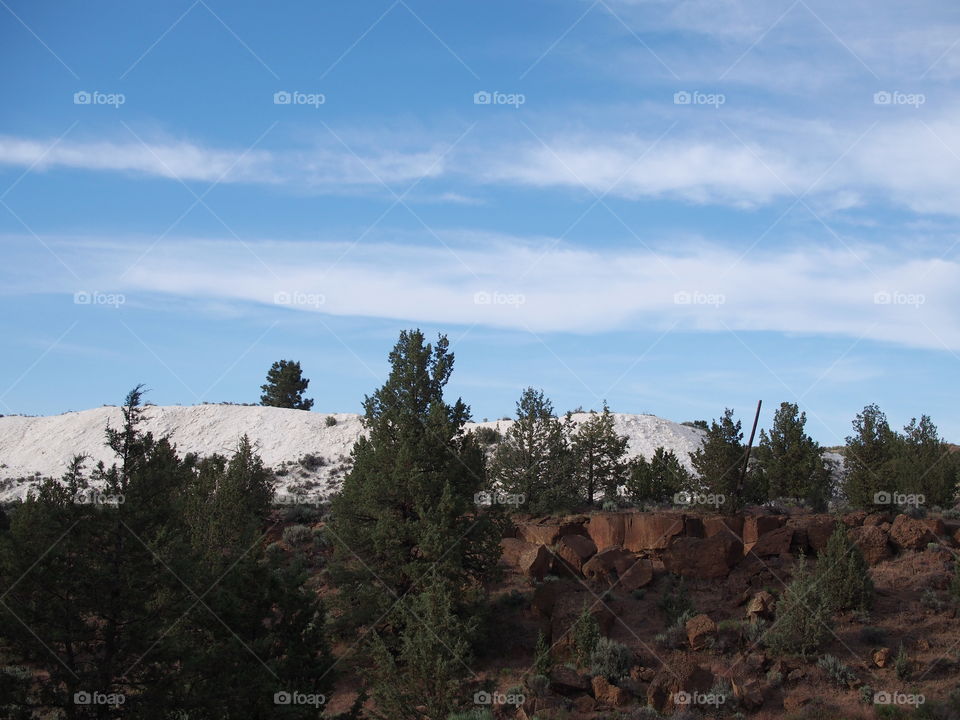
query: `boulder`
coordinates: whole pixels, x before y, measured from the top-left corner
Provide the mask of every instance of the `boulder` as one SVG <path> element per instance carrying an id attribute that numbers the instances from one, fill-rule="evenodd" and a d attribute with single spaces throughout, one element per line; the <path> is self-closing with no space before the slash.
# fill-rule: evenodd
<path id="1" fill-rule="evenodd" d="M 701 650 L 706 647 L 707 639 L 716 636 L 717 630 L 716 624 L 707 614 L 699 614 L 686 622 L 685 627 L 687 638 L 692 650 Z"/>
<path id="2" fill-rule="evenodd" d="M 929 517 L 927 518 L 921 518 L 920 522 L 930 530 L 935 536 L 943 536 L 948 534 L 946 526 L 944 522 L 941 518 L 935 518 Z"/>
<path id="3" fill-rule="evenodd" d="M 676 708 L 687 708 L 689 698 L 699 693 L 707 693 L 713 684 L 713 673 L 697 664 L 693 657 L 683 654 L 671 657 L 658 672 L 649 685 L 647 691 L 647 703 L 663 714 L 670 714 Z"/>
<path id="4" fill-rule="evenodd" d="M 612 587 L 617 581 L 622 573 L 626 572 L 636 561 L 636 556 L 619 546 L 611 546 L 596 553 L 583 565 L 582 572 L 586 578 L 601 585 Z"/>
<path id="5" fill-rule="evenodd" d="M 590 516 L 589 522 L 586 526 L 586 531 L 597 547 L 598 551 L 614 546 L 622 546 L 624 542 L 625 513 L 598 513 Z"/>
<path id="6" fill-rule="evenodd" d="M 582 573 L 583 565 L 598 552 L 596 546 L 589 537 L 581 535 L 568 535 L 560 538 L 557 544 L 557 555 L 567 566 L 578 574 Z"/>
<path id="7" fill-rule="evenodd" d="M 925 549 L 928 543 L 937 542 L 937 537 L 923 520 L 912 518 L 906 515 L 901 514 L 896 517 L 890 530 L 890 540 L 899 547 L 903 549 L 918 550 Z"/>
<path id="8" fill-rule="evenodd" d="M 775 603 L 775 599 L 773 595 L 766 591 L 761 591 L 754 594 L 750 599 L 746 607 L 746 613 L 751 622 L 761 619 L 772 619 L 774 615 Z"/>
<path id="9" fill-rule="evenodd" d="M 699 517 L 695 516 L 685 516 L 683 534 L 688 537 L 704 537 L 705 531 L 703 520 Z"/>
<path id="10" fill-rule="evenodd" d="M 704 537 L 710 537 L 720 533 L 731 534 L 738 538 L 742 538 L 744 525 L 744 518 L 741 516 L 711 516 L 703 519 Z"/>
<path id="11" fill-rule="evenodd" d="M 683 513 L 631 513 L 624 516 L 624 548 L 633 552 L 660 550 L 666 548 L 674 537 L 684 534 L 685 524 Z"/>
<path id="12" fill-rule="evenodd" d="M 782 527 L 785 521 L 784 516 L 772 515 L 749 515 L 744 518 L 743 533 L 743 542 L 745 546 L 750 545 L 755 543 L 764 535 Z"/>
<path id="13" fill-rule="evenodd" d="M 610 708 L 617 707 L 621 707 L 627 704 L 631 701 L 631 696 L 629 692 L 624 689 L 612 684 L 604 676 L 593 676 L 592 683 L 593 694 L 598 704 Z"/>
<path id="14" fill-rule="evenodd" d="M 663 559 L 665 569 L 670 572 L 693 578 L 717 578 L 726 576 L 742 555 L 742 547 L 739 541 L 731 535 L 719 534 L 706 538 L 697 538 L 675 537 L 664 552 Z"/>
<path id="15" fill-rule="evenodd" d="M 732 684 L 734 695 L 744 709 L 749 710 L 755 710 L 761 707 L 765 701 L 765 695 L 768 688 L 765 683 L 755 679 L 747 679 L 742 681 L 733 681 Z"/>
<path id="16" fill-rule="evenodd" d="M 624 573 L 620 574 L 620 586 L 624 591 L 631 592 L 646 586 L 652 582 L 654 576 L 652 564 L 650 560 L 643 558 L 638 558 Z"/>
<path id="17" fill-rule="evenodd" d="M 883 524 L 892 522 L 892 518 L 889 512 L 874 512 L 867 515 L 864 519 L 862 524 L 866 526 L 879 526 Z"/>
<path id="18" fill-rule="evenodd" d="M 833 517 L 825 515 L 810 515 L 790 519 L 786 524 L 794 529 L 794 544 L 798 550 L 802 550 L 808 554 L 816 554 L 824 549 L 838 522 Z"/>
<path id="19" fill-rule="evenodd" d="M 879 668 L 889 667 L 891 660 L 891 649 L 886 647 L 875 650 L 872 654 L 872 659 L 875 666 Z"/>
<path id="20" fill-rule="evenodd" d="M 514 570 L 529 577 L 542 580 L 549 570 L 552 560 L 552 555 L 546 547 L 514 538 L 503 538 L 500 543 L 502 553 L 500 562 Z"/>
<path id="21" fill-rule="evenodd" d="M 581 674 L 574 669 L 563 665 L 555 665 L 550 672 L 550 687 L 555 692 L 564 695 L 578 695 L 588 691 L 590 688 L 590 680 L 588 676 Z"/>
<path id="22" fill-rule="evenodd" d="M 744 554 L 752 554 L 758 557 L 767 557 L 789 553 L 794 533 L 793 528 L 784 526 L 762 534 L 757 541 L 744 544 Z"/>
<path id="23" fill-rule="evenodd" d="M 848 529 L 848 536 L 861 552 L 869 565 L 875 565 L 888 558 L 892 555 L 887 533 L 878 526 L 861 526 Z"/>
<path id="24" fill-rule="evenodd" d="M 866 511 L 858 510 L 845 514 L 842 518 L 843 523 L 849 527 L 854 527 L 861 526 L 864 522 L 868 514 Z"/>
<path id="25" fill-rule="evenodd" d="M 561 651 L 571 646 L 573 640 L 571 630 L 576 620 L 582 612 L 584 605 L 589 608 L 591 613 L 596 619 L 602 635 L 607 636 L 615 620 L 615 616 L 608 606 L 588 592 L 569 592 L 558 595 L 550 617 L 550 641 Z"/>
<path id="26" fill-rule="evenodd" d="M 596 701 L 589 695 L 581 695 L 573 699 L 573 709 L 580 714 L 588 714 L 593 713 L 596 709 Z"/>
<path id="27" fill-rule="evenodd" d="M 557 543 L 562 537 L 585 534 L 584 524 L 587 520 L 585 516 L 576 516 L 566 519 L 546 518 L 534 521 L 521 522 L 516 525 L 516 538 L 528 542 L 550 546 Z"/>

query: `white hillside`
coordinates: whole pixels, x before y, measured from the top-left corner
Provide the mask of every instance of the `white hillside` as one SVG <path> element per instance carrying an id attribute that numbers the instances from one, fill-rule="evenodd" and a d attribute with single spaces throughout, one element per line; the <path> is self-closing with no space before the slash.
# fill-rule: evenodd
<path id="1" fill-rule="evenodd" d="M 169 436 L 181 455 L 190 452 L 203 456 L 215 453 L 229 454 L 243 434 L 248 435 L 266 464 L 281 470 L 280 489 L 305 484 L 315 492 L 325 494 L 336 488 L 345 470 L 344 461 L 363 429 L 357 414 L 308 412 L 267 407 L 211 404 L 194 406 L 149 406 L 145 408 L 143 428 L 158 436 Z M 89 456 L 88 469 L 101 460 L 108 464 L 114 460 L 104 444 L 104 430 L 108 423 L 117 428 L 122 421 L 119 407 L 104 407 L 46 417 L 26 417 L 12 416 L 0 418 L 0 501 L 23 497 L 39 476 L 60 477 L 73 455 L 82 453 Z M 675 452 L 681 461 L 688 462 L 688 453 L 700 447 L 702 431 L 650 415 L 615 414 L 616 432 L 629 437 L 629 455 L 643 454 L 649 457 L 661 445 Z M 498 428 L 502 432 L 508 430 L 511 420 L 471 424 Z M 309 463 L 304 467 L 297 461 L 309 455 L 323 459 L 322 467 Z M 575 423 L 589 416 L 584 413 L 572 416 Z M 328 426 L 326 418 L 332 415 L 338 423 Z"/>

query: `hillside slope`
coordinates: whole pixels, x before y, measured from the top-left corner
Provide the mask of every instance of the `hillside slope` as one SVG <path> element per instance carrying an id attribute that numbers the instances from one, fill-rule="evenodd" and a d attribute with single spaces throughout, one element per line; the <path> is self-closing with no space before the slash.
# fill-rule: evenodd
<path id="1" fill-rule="evenodd" d="M 192 452 L 202 456 L 216 453 L 229 454 L 243 434 L 248 435 L 266 464 L 281 469 L 281 490 L 296 484 L 305 484 L 316 492 L 326 493 L 334 489 L 342 477 L 351 448 L 363 429 L 357 414 L 308 412 L 259 406 L 209 404 L 193 406 L 147 406 L 143 428 L 159 436 L 169 436 L 181 454 Z M 82 453 L 89 456 L 88 469 L 99 461 L 112 462 L 111 452 L 104 446 L 104 430 L 108 423 L 116 428 L 122 422 L 119 408 L 110 406 L 46 417 L 0 416 L 0 501 L 23 497 L 39 476 L 60 477 L 73 455 Z M 682 461 L 688 462 L 688 454 L 700 446 L 702 431 L 651 415 L 615 414 L 616 432 L 629 437 L 629 455 L 650 455 L 661 445 L 674 451 Z M 492 426 L 503 432 L 511 425 L 511 420 L 469 424 L 469 427 Z M 575 423 L 589 416 L 584 413 L 572 416 Z M 328 426 L 326 418 L 332 416 L 337 424 Z M 301 465 L 299 459 L 314 455 Z"/>

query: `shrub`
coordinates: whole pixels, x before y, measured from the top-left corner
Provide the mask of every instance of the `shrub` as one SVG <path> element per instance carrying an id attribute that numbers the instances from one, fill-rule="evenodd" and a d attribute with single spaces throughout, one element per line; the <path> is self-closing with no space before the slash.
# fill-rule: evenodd
<path id="1" fill-rule="evenodd" d="M 940 599 L 938 595 L 930 588 L 925 588 L 921 595 L 920 602 L 922 607 L 938 612 L 942 611 L 947 607 L 947 603 Z"/>
<path id="2" fill-rule="evenodd" d="M 874 597 L 874 588 L 867 564 L 861 552 L 850 539 L 843 524 L 838 524 L 824 549 L 818 557 L 813 580 L 832 611 L 860 609 L 865 610 L 872 606 Z"/>
<path id="3" fill-rule="evenodd" d="M 595 676 L 604 676 L 608 681 L 616 682 L 628 675 L 633 662 L 633 654 L 625 645 L 605 637 L 599 637 L 590 656 L 591 673 Z"/>
<path id="4" fill-rule="evenodd" d="M 490 710 L 486 709 L 473 709 L 454 713 L 448 716 L 448 720 L 494 720 L 494 717 Z"/>
<path id="5" fill-rule="evenodd" d="M 315 522 L 321 518 L 321 511 L 316 506 L 304 503 L 299 505 L 299 503 L 284 507 L 281 516 L 283 521 L 302 524 Z"/>
<path id="6" fill-rule="evenodd" d="M 827 654 L 818 659 L 817 664 L 834 683 L 841 687 L 848 687 L 856 680 L 856 676 L 850 668 L 835 656 Z"/>
<path id="7" fill-rule="evenodd" d="M 337 425 L 337 420 L 333 415 L 325 417 L 325 427 L 331 427 Z"/>
<path id="8" fill-rule="evenodd" d="M 538 675 L 548 676 L 553 664 L 550 652 L 550 647 L 546 640 L 544 633 L 539 632 L 535 651 L 534 672 Z"/>
<path id="9" fill-rule="evenodd" d="M 312 531 L 309 527 L 299 524 L 286 527 L 283 532 L 282 537 L 284 542 L 290 545 L 301 545 L 311 540 L 312 536 Z"/>
<path id="10" fill-rule="evenodd" d="M 602 510 L 604 511 L 613 512 L 617 511 L 619 507 L 616 501 L 611 499 L 607 499 L 602 504 Z"/>
<path id="11" fill-rule="evenodd" d="M 872 705 L 874 700 L 874 691 L 872 687 L 868 685 L 862 685 L 859 691 L 859 699 L 862 704 Z"/>
<path id="12" fill-rule="evenodd" d="M 744 624 L 744 635 L 746 639 L 751 646 L 761 646 L 765 644 L 765 639 L 767 631 L 769 627 L 768 622 L 759 617 L 756 621 Z"/>
<path id="13" fill-rule="evenodd" d="M 695 612 L 683 579 L 678 580 L 672 575 L 667 578 L 663 594 L 658 603 L 658 608 L 666 615 L 666 624 L 669 628 L 675 625 L 680 617 L 688 614 L 692 617 Z"/>
<path id="14" fill-rule="evenodd" d="M 894 661 L 894 669 L 899 679 L 906 680 L 910 674 L 910 661 L 902 642 Z"/>
<path id="15" fill-rule="evenodd" d="M 528 677 L 526 684 L 530 691 L 536 696 L 541 697 L 546 695 L 549 693 L 550 681 L 548 677 L 544 675 L 537 674 Z"/>
<path id="16" fill-rule="evenodd" d="M 778 601 L 776 618 L 766 637 L 766 644 L 777 654 L 796 654 L 807 656 L 815 652 L 829 636 L 831 615 L 828 602 L 823 596 L 807 571 L 806 563 L 801 557 L 793 579 Z"/>
<path id="17" fill-rule="evenodd" d="M 315 547 L 320 550 L 326 550 L 333 547 L 333 542 L 324 528 L 317 528 L 313 530 L 313 542 Z"/>
<path id="18" fill-rule="evenodd" d="M 312 453 L 307 453 L 298 459 L 298 464 L 306 470 L 313 472 L 322 467 L 328 464 L 327 459 L 320 455 Z"/>
<path id="19" fill-rule="evenodd" d="M 502 436 L 500 432 L 496 429 L 491 427 L 480 426 L 473 430 L 477 440 L 481 445 L 493 445 L 497 443 L 501 440 Z"/>
<path id="20" fill-rule="evenodd" d="M 954 603 L 960 604 L 960 558 L 955 562 L 953 574 L 950 581 L 949 590 L 949 595 Z"/>
<path id="21" fill-rule="evenodd" d="M 600 637 L 599 623 L 585 601 L 582 611 L 575 622 L 572 631 L 574 652 L 577 662 L 582 665 L 587 662 Z"/>

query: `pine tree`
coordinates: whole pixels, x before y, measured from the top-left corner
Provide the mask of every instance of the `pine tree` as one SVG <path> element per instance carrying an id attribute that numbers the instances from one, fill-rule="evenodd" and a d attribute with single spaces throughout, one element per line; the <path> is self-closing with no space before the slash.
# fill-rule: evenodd
<path id="1" fill-rule="evenodd" d="M 773 424 L 769 434 L 761 429 L 760 442 L 755 454 L 757 464 L 764 474 L 770 498 L 790 498 L 807 501 L 817 511 L 824 510 L 831 496 L 831 474 L 823 458 L 823 449 L 805 432 L 806 414 L 800 411 L 796 403 L 783 402 L 775 414 Z"/>
<path id="2" fill-rule="evenodd" d="M 793 578 L 778 600 L 775 619 L 765 637 L 766 644 L 776 654 L 794 654 L 806 657 L 814 653 L 829 639 L 831 632 L 831 613 L 830 604 L 823 594 L 822 589 L 808 570 L 806 560 L 802 556 L 796 564 Z"/>
<path id="3" fill-rule="evenodd" d="M 750 495 L 749 487 L 740 488 L 740 478 L 745 451 L 740 421 L 733 420 L 733 410 L 728 408 L 719 422 L 712 421 L 701 448 L 690 454 L 692 464 L 699 477 L 700 486 L 704 492 L 724 497 L 722 507 L 727 512 L 738 509 Z"/>
<path id="4" fill-rule="evenodd" d="M 846 525 L 839 523 L 822 552 L 819 554 L 813 576 L 813 581 L 832 611 L 858 610 L 869 610 L 872 606 L 874 598 L 874 587 L 866 561 L 861 551 L 848 537 Z"/>
<path id="5" fill-rule="evenodd" d="M 691 490 L 692 481 L 689 471 L 682 465 L 674 452 L 661 446 L 657 448 L 649 461 L 642 455 L 637 456 L 628 463 L 627 494 L 632 502 L 640 504 L 648 502 L 671 502 L 678 492 Z"/>
<path id="6" fill-rule="evenodd" d="M 313 405 L 313 400 L 304 398 L 303 395 L 306 391 L 310 381 L 302 376 L 302 370 L 299 362 L 281 360 L 273 363 L 267 374 L 266 383 L 262 386 L 261 405 L 309 411 Z"/>
<path id="7" fill-rule="evenodd" d="M 848 501 L 854 506 L 865 507 L 874 504 L 877 493 L 890 493 L 898 490 L 897 486 L 902 470 L 897 468 L 897 457 L 900 440 L 896 432 L 891 429 L 884 413 L 875 404 L 866 406 L 853 422 L 854 435 L 846 437 L 844 490 Z"/>
<path id="8" fill-rule="evenodd" d="M 574 458 L 568 439 L 570 428 L 569 416 L 564 422 L 555 417 L 553 405 L 542 391 L 526 388 L 517 404 L 516 419 L 507 432 L 505 438 L 498 447 L 490 468 L 491 480 L 500 483 L 505 492 L 525 496 L 526 510 L 536 514 L 568 510 L 577 504 L 578 495 L 574 478 Z"/>
<path id="9" fill-rule="evenodd" d="M 905 493 L 922 494 L 927 504 L 951 508 L 956 500 L 958 477 L 958 468 L 957 457 L 940 436 L 938 429 L 929 416 L 923 414 L 918 422 L 915 418 L 905 427 L 899 453 L 902 460 L 898 490 Z"/>
<path id="10" fill-rule="evenodd" d="M 580 423 L 573 435 L 571 444 L 575 462 L 575 480 L 582 489 L 588 505 L 593 505 L 596 490 L 601 490 L 605 501 L 615 501 L 619 494 L 619 489 L 625 480 L 626 466 L 624 459 L 628 445 L 628 438 L 617 434 L 614 427 L 614 419 L 605 401 L 601 413 L 592 412 L 588 419 Z"/>

